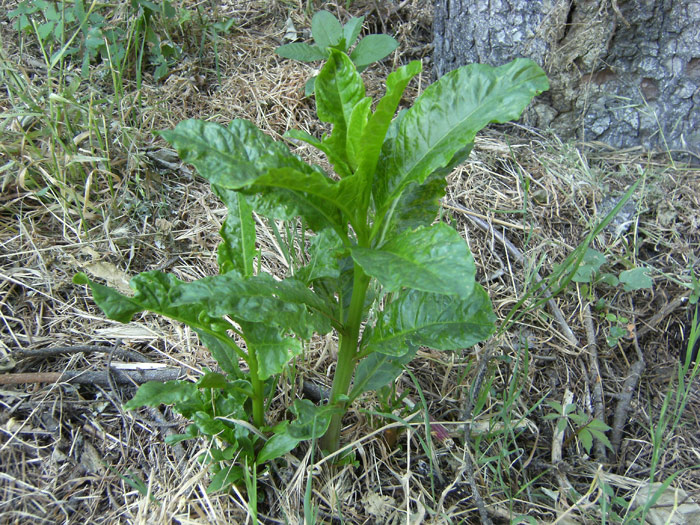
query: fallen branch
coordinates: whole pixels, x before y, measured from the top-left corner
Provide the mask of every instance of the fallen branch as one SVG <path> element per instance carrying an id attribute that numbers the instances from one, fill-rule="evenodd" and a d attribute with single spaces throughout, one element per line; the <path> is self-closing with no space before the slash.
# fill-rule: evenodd
<path id="1" fill-rule="evenodd" d="M 612 430 L 611 444 L 616 455 L 619 457 L 623 431 L 625 425 L 633 396 L 640 378 L 645 369 L 645 364 L 644 357 L 638 342 L 637 334 L 635 332 L 633 341 L 637 356 L 637 361 L 631 365 L 628 376 L 625 380 L 615 409 Z"/>
<path id="2" fill-rule="evenodd" d="M 668 303 L 650 319 L 644 322 L 645 326 L 641 327 L 636 333 L 636 337 L 640 338 L 647 334 L 649 331 L 654 330 L 657 324 L 658 324 L 676 310 L 687 302 L 690 295 L 690 291 L 684 294 L 676 297 Z"/>
<path id="3" fill-rule="evenodd" d="M 86 345 L 81 345 L 77 346 L 67 346 L 51 347 L 31 350 L 21 349 L 12 350 L 11 356 L 15 359 L 20 358 L 42 358 L 65 354 L 86 353 L 106 353 L 118 358 L 138 362 L 151 362 L 148 358 L 137 352 L 112 346 Z"/>
<path id="4" fill-rule="evenodd" d="M 556 476 L 558 478 L 560 497 L 567 498 L 570 492 L 573 487 L 567 477 L 563 465 L 563 444 L 566 427 L 559 429 L 559 425 L 555 425 L 555 429 L 552 440 L 551 455 L 551 461 L 555 468 Z M 566 387 L 562 401 L 562 407 L 565 407 L 573 402 L 574 395 L 570 389 Z"/>
<path id="5" fill-rule="evenodd" d="M 176 379 L 181 376 L 182 372 L 180 368 L 172 368 L 165 365 L 153 363 L 131 364 L 113 363 L 109 370 L 99 371 L 76 371 L 25 373 L 0 374 L 0 385 L 16 385 L 30 383 L 55 383 L 64 382 L 80 384 L 92 384 L 104 387 L 110 387 L 109 373 L 114 381 L 119 384 L 142 384 L 149 381 L 167 381 Z"/>

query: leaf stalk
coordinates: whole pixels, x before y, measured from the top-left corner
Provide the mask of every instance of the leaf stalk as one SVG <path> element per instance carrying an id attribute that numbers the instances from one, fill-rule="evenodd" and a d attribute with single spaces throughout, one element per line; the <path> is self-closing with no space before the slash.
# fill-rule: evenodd
<path id="1" fill-rule="evenodd" d="M 365 298 L 370 279 L 359 266 L 355 264 L 352 296 L 345 328 L 339 335 L 340 340 L 337 363 L 329 403 L 333 405 L 337 405 L 343 409 L 333 415 L 328 429 L 321 441 L 321 448 L 330 453 L 334 452 L 338 449 L 342 422 L 342 418 L 345 412 L 346 401 L 339 401 L 343 396 L 347 396 L 354 372 L 358 354 L 359 334 Z"/>
<path id="2" fill-rule="evenodd" d="M 259 377 L 259 366 L 255 350 L 249 346 L 247 361 L 250 371 L 250 381 L 252 386 L 253 392 L 252 402 L 253 420 L 256 427 L 261 429 L 265 424 L 265 406 L 264 383 Z"/>

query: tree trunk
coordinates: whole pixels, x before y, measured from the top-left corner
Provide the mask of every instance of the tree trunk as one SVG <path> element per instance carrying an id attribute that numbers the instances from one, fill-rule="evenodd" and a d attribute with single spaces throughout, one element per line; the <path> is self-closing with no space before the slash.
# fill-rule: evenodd
<path id="1" fill-rule="evenodd" d="M 700 0 L 436 0 L 434 20 L 434 73 L 438 77 L 459 66 L 474 62 L 500 65 L 520 56 L 530 57 L 543 67 L 550 80 L 551 90 L 537 100 L 524 117 L 526 123 L 543 129 L 552 128 L 560 137 L 604 142 L 618 149 L 643 145 L 644 149 L 691 153 L 678 155 L 696 161 L 700 159 Z"/>

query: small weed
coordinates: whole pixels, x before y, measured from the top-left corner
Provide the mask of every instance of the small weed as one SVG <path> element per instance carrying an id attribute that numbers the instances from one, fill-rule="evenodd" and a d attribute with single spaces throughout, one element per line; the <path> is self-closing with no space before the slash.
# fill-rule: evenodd
<path id="1" fill-rule="evenodd" d="M 361 31 L 364 17 L 351 18 L 344 26 L 330 13 L 326 11 L 319 11 L 313 16 L 311 31 L 315 43 L 311 45 L 301 42 L 288 43 L 279 47 L 274 51 L 280 56 L 304 62 L 327 60 L 332 48 L 346 53 L 356 41 Z M 372 63 L 382 60 L 397 48 L 398 42 L 389 35 L 373 34 L 362 38 L 349 55 L 358 72 L 362 72 Z M 306 96 L 313 95 L 316 76 L 312 76 L 307 82 L 305 88 Z"/>
<path id="2" fill-rule="evenodd" d="M 591 417 L 580 409 L 573 402 L 562 407 L 562 404 L 552 400 L 545 401 L 555 412 L 544 416 L 545 419 L 553 420 L 557 420 L 556 428 L 558 432 L 564 432 L 567 427 L 571 428 L 572 432 L 568 438 L 564 441 L 563 448 L 566 448 L 571 442 L 575 438 L 579 440 L 587 454 L 590 454 L 592 447 L 594 438 L 601 441 L 605 446 L 612 450 L 612 446 L 605 433 L 611 428 L 602 421 Z"/>

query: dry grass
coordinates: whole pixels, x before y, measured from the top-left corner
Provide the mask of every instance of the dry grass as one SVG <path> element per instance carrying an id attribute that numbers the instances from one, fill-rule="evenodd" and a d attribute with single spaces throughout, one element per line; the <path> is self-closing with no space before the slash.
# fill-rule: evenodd
<path id="1" fill-rule="evenodd" d="M 610 312 L 628 317 L 647 365 L 630 403 L 620 455 L 601 464 L 587 455 L 576 438 L 565 441 L 558 463 L 553 455 L 557 440 L 543 397 L 561 402 L 567 391 L 584 412 L 594 414 L 595 375 L 587 351 L 583 312 L 590 296 L 573 283 L 557 301 L 580 344 L 572 346 L 544 306 L 533 310 L 501 337 L 489 342 L 493 356 L 471 439 L 464 441 L 463 418 L 482 347 L 456 354 L 422 351 L 410 367 L 417 383 L 404 374 L 396 388 L 449 431 L 449 439 L 426 432 L 421 411 L 404 425 L 371 414 L 386 409 L 373 395 L 360 400 L 347 416 L 343 439 L 354 452 L 354 463 L 339 468 L 317 458 L 313 466 L 308 445 L 259 478 L 261 519 L 266 523 L 302 523 L 306 477 L 313 475 L 313 499 L 323 523 L 378 523 L 480 523 L 467 469 L 467 453 L 476 462 L 474 480 L 495 523 L 527 515 L 537 522 L 596 522 L 603 481 L 629 502 L 654 467 L 657 480 L 679 473 L 673 484 L 700 503 L 699 439 L 700 396 L 695 382 L 675 433 L 666 436 L 657 459 L 648 432 L 658 419 L 666 394 L 677 386 L 676 365 L 690 325 L 686 286 L 700 254 L 700 173 L 656 156 L 562 143 L 545 133 L 513 126 L 481 133 L 470 160 L 451 174 L 443 211 L 468 241 L 497 314 L 503 318 L 520 297 L 537 269 L 544 277 L 576 247 L 605 212 L 604 201 L 643 175 L 629 229 L 619 237 L 609 230 L 595 238 L 593 247 L 608 254 L 618 272 L 629 264 L 653 267 L 654 289 L 627 293 L 608 287 L 595 288 Z M 190 52 L 159 85 L 146 78 L 138 100 L 132 83 L 105 118 L 109 148 L 91 139 L 80 152 L 108 158 L 108 162 L 86 161 L 70 180 L 56 181 L 50 166 L 69 167 L 41 133 L 28 139 L 9 98 L 2 101 L 0 239 L 0 372 L 99 371 L 108 366 L 110 354 L 83 353 L 39 359 L 13 358 L 15 350 L 86 344 L 115 345 L 136 351 L 152 361 L 178 367 L 189 377 L 214 364 L 189 328 L 148 314 L 125 326 L 105 319 L 84 289 L 71 283 L 72 274 L 82 270 L 119 287 L 139 271 L 161 268 L 186 281 L 216 272 L 216 237 L 226 212 L 204 183 L 184 168 L 166 169 L 152 157 L 163 145 L 150 131 L 171 127 L 184 118 L 199 117 L 223 122 L 246 117 L 277 139 L 290 127 L 320 134 L 311 102 L 300 95 L 310 68 L 278 58 L 272 51 L 280 43 L 286 18 L 291 16 L 298 30 L 309 26 L 309 17 L 295 3 L 230 1 L 219 5 L 219 13 L 239 20 L 217 49 L 223 82 L 218 86 L 212 48 L 200 60 Z M 57 382 L 0 386 L 0 523 L 245 523 L 247 515 L 245 489 L 207 496 L 208 477 L 195 459 L 206 442 L 187 442 L 176 448 L 162 444 L 165 434 L 186 424 L 167 410 L 126 414 L 121 406 L 134 390 Z M 399 3 L 353 2 L 350 14 L 366 14 L 369 31 L 395 34 L 401 43 L 393 63 L 430 56 L 430 2 L 411 0 Z M 627 338 L 611 349 L 604 343 L 609 323 L 594 312 L 597 357 L 608 423 L 636 355 L 633 339 Z M 46 76 L 34 46 L 19 50 L 14 30 L 6 22 L 0 27 L 6 71 L 13 70 L 25 81 L 27 93 L 40 104 Z M 308 353 L 294 365 L 299 376 L 329 386 L 335 340 L 331 337 L 311 342 Z M 268 269 L 281 268 L 285 263 L 271 234 L 260 239 Z M 378 94 L 392 61 L 369 69 L 365 75 L 370 94 Z M 297 393 L 283 381 L 269 417 L 281 416 Z M 80 96 L 109 96 L 109 83 L 82 84 Z M 494 232 L 502 234 L 525 255 L 523 266 L 506 251 Z M 431 80 L 426 72 L 406 97 L 413 98 Z M 483 216 L 492 229 L 484 232 L 468 219 Z M 582 499 L 560 493 L 568 484 Z M 134 488 L 134 480 L 143 484 L 147 495 Z M 2 2 L 3 13 L 15 3 Z M 346 14 L 344 3 L 333 10 Z"/>

